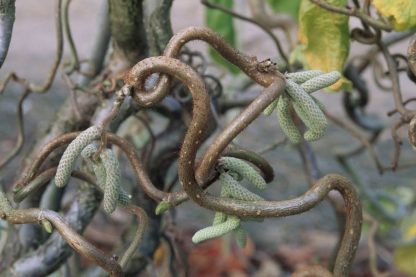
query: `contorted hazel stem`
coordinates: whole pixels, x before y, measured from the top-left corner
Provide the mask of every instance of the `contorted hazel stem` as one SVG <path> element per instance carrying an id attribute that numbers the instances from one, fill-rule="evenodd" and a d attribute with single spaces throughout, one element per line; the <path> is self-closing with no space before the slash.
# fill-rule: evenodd
<path id="1" fill-rule="evenodd" d="M 264 91 L 225 128 L 214 140 L 202 157 L 201 161 L 195 172 L 195 160 L 198 149 L 203 139 L 207 121 L 210 115 L 210 107 L 209 98 L 203 82 L 197 73 L 190 67 L 176 59 L 167 57 L 157 57 L 145 59 L 134 66 L 125 77 L 125 82 L 134 88 L 133 97 L 139 105 L 148 107 L 156 104 L 166 96 L 168 87 L 162 90 L 163 82 L 160 81 L 154 90 L 144 91 L 144 81 L 149 75 L 154 73 L 165 74 L 178 79 L 188 87 L 191 93 L 193 101 L 193 114 L 180 152 L 179 165 L 179 178 L 184 190 L 189 197 L 198 204 L 212 210 L 222 212 L 229 216 L 242 217 L 276 217 L 287 216 L 302 213 L 310 209 L 322 201 L 331 190 L 338 190 L 344 198 L 346 205 L 347 217 L 345 231 L 340 249 L 337 254 L 334 272 L 334 276 L 348 276 L 350 268 L 356 249 L 361 230 L 361 206 L 358 196 L 351 183 L 340 175 L 328 175 L 317 181 L 315 185 L 303 195 L 290 200 L 280 201 L 246 201 L 217 197 L 206 192 L 198 184 L 203 184 L 209 179 L 218 160 L 233 139 L 243 130 L 272 102 L 285 90 L 285 77 L 277 71 L 269 70 L 265 72 L 258 70 L 256 59 L 245 55 L 231 48 L 214 33 L 204 28 L 191 28 L 182 32 L 170 41 L 167 51 L 179 50 L 183 44 L 192 39 L 200 39 L 208 41 L 227 59 L 238 66 L 258 83 L 266 87 Z M 172 194 L 166 193 L 156 189 L 150 180 L 137 157 L 134 148 L 124 140 L 112 134 L 107 134 L 108 142 L 119 145 L 127 155 L 133 167 L 135 174 L 146 193 L 157 199 L 168 199 Z M 55 141 L 56 145 L 61 145 L 74 139 L 77 134 L 66 134 Z M 33 170 L 25 175 L 22 185 L 29 179 L 33 178 Z M 49 145 L 39 156 L 44 157 L 53 146 Z M 36 161 L 30 170 L 36 169 L 41 163 Z"/>
<path id="2" fill-rule="evenodd" d="M 136 88 L 152 73 L 160 73 L 169 74 L 183 82 L 190 90 L 193 100 L 193 115 L 180 152 L 179 165 L 179 177 L 183 188 L 190 198 L 198 204 L 209 209 L 240 217 L 276 217 L 292 215 L 305 212 L 324 199 L 329 192 L 334 189 L 340 192 L 346 203 L 347 214 L 346 227 L 341 246 L 337 256 L 334 271 L 335 276 L 347 276 L 355 253 L 361 230 L 361 206 L 358 195 L 350 182 L 339 175 L 328 175 L 321 179 L 308 191 L 302 196 L 287 201 L 260 201 L 250 202 L 232 199 L 224 199 L 211 195 L 200 187 L 195 177 L 195 159 L 198 148 L 201 143 L 207 120 L 209 116 L 209 99 L 201 78 L 188 66 L 177 60 L 161 56 L 146 59 L 133 66 L 124 81 Z M 278 74 L 275 79 L 258 98 L 253 101 L 214 141 L 205 153 L 197 170 L 201 184 L 210 173 L 220 154 L 232 140 L 236 136 L 250 123 L 283 91 L 284 83 Z M 150 93 L 135 91 L 135 94 L 144 95 L 150 95 L 155 92 Z"/>
<path id="3" fill-rule="evenodd" d="M 17 210 L 12 208 L 2 190 L 0 188 L 0 219 L 6 220 L 9 224 L 15 224 L 42 223 L 48 225 L 46 228 L 50 228 L 49 224 L 53 226 L 71 247 L 80 254 L 86 258 L 92 260 L 110 274 L 110 276 L 124 276 L 120 265 L 111 257 L 106 256 L 103 252 L 87 241 L 80 235 L 69 227 L 63 218 L 59 214 L 54 211 L 34 208 Z"/>
<path id="4" fill-rule="evenodd" d="M 268 86 L 274 81 L 277 76 L 284 79 L 283 75 L 278 72 L 274 66 L 270 63 L 271 68 L 266 72 L 257 70 L 259 63 L 255 57 L 249 56 L 229 46 L 225 40 L 219 35 L 208 28 L 202 27 L 189 27 L 179 32 L 172 37 L 167 46 L 163 54 L 166 57 L 177 57 L 181 49 L 187 42 L 195 40 L 201 40 L 206 42 L 227 60 L 238 67 L 257 83 L 263 86 Z M 171 74 L 162 75 L 156 87 L 144 93 L 137 93 L 137 91 L 144 92 L 144 79 L 150 74 L 147 72 L 142 72 L 146 77 L 137 73 L 138 66 L 135 66 L 127 73 L 124 79 L 125 83 L 134 86 L 136 93 L 132 94 L 137 103 L 143 106 L 152 106 L 161 101 L 169 92 Z"/>

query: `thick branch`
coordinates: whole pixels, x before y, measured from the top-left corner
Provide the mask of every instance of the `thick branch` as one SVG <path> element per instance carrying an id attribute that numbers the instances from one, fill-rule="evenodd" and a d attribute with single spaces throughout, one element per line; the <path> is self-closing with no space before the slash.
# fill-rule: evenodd
<path id="1" fill-rule="evenodd" d="M 0 68 L 1 68 L 6 58 L 11 40 L 13 27 L 15 18 L 15 0 L 1 0 L 0 3 Z"/>
<path id="2" fill-rule="evenodd" d="M 146 55 L 147 50 L 147 46 L 143 18 L 143 11 L 142 4 L 143 0 L 109 0 L 110 10 L 111 31 L 113 42 L 114 51 L 113 54 L 113 61 L 121 62 L 121 67 L 128 67 L 140 60 Z"/>

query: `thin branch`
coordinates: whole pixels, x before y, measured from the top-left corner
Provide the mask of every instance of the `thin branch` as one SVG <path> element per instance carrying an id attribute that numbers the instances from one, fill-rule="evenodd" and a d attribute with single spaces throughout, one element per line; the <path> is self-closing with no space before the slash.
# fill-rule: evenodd
<path id="1" fill-rule="evenodd" d="M 373 146 L 369 141 L 367 138 L 363 137 L 361 133 L 360 133 L 355 129 L 353 127 L 332 115 L 326 111 L 325 112 L 326 117 L 334 123 L 341 128 L 345 130 L 354 137 L 359 140 L 362 144 L 366 148 L 373 160 L 380 174 L 383 173 L 383 168 L 384 168 Z"/>
<path id="2" fill-rule="evenodd" d="M 42 85 L 38 85 L 31 83 L 25 79 L 20 77 L 15 73 L 13 72 L 8 75 L 5 80 L 0 86 L 0 93 L 3 93 L 9 81 L 13 80 L 24 86 L 27 90 L 39 93 L 43 93 L 47 92 L 50 88 L 54 80 L 60 63 L 62 58 L 63 50 L 63 40 L 62 21 L 61 19 L 62 15 L 61 11 L 62 5 L 62 0 L 58 0 L 56 4 L 55 13 L 56 39 L 56 49 L 55 58 L 53 63 L 48 73 L 48 76 L 45 81 Z"/>
<path id="3" fill-rule="evenodd" d="M 9 210 L 5 207 L 4 198 L 0 208 L 0 218 L 1 218 L 11 224 L 18 224 L 39 223 L 45 220 L 49 222 L 59 233 L 63 238 L 73 249 L 86 258 L 93 261 L 103 268 L 112 276 L 123 276 L 122 270 L 119 264 L 111 257 L 106 256 L 102 251 L 98 249 L 73 230 L 59 214 L 50 210 L 31 208 L 33 209 L 15 209 Z M 5 198 L 4 193 L 0 190 L 1 197 Z"/>
<path id="4" fill-rule="evenodd" d="M 392 30 L 392 26 L 381 20 L 378 20 L 373 18 L 364 12 L 355 8 L 349 8 L 334 6 L 330 4 L 323 0 L 309 0 L 313 3 L 329 11 L 350 16 L 356 17 L 358 18 L 370 26 L 371 26 L 377 29 L 381 29 L 386 31 L 390 31 Z"/>
<path id="5" fill-rule="evenodd" d="M 0 162 L 0 170 L 13 160 L 19 153 L 22 148 L 25 139 L 24 136 L 24 122 L 23 118 L 24 116 L 23 105 L 26 98 L 30 95 L 30 91 L 26 90 L 25 90 L 19 99 L 17 106 L 17 123 L 18 131 L 16 143 L 14 147 L 10 150 Z"/>
<path id="6" fill-rule="evenodd" d="M 124 269 L 127 267 L 128 263 L 142 241 L 143 237 L 148 225 L 148 217 L 145 211 L 141 208 L 137 206 L 131 205 L 125 208 L 128 212 L 136 216 L 139 222 L 138 225 L 134 238 L 125 252 L 122 256 L 120 260 L 120 266 Z"/>
<path id="7" fill-rule="evenodd" d="M 273 41 L 279 53 L 280 57 L 284 60 L 287 65 L 289 65 L 289 61 L 282 47 L 280 42 L 277 38 L 269 28 L 269 27 L 264 25 L 264 23 L 258 21 L 253 19 L 237 13 L 222 6 L 209 2 L 209 0 L 201 0 L 201 3 L 206 6 L 213 9 L 217 9 L 234 17 L 251 23 L 258 26 L 259 27 L 265 32 L 266 32 Z"/>
<path id="8" fill-rule="evenodd" d="M 71 54 L 71 59 L 69 63 L 68 68 L 66 68 L 66 72 L 69 76 L 73 71 L 78 71 L 80 68 L 80 62 L 78 56 L 77 49 L 74 42 L 71 31 L 69 19 L 69 6 L 72 0 L 65 0 L 63 9 L 63 13 L 62 17 L 64 34 L 65 34 L 67 42 L 68 42 Z"/>

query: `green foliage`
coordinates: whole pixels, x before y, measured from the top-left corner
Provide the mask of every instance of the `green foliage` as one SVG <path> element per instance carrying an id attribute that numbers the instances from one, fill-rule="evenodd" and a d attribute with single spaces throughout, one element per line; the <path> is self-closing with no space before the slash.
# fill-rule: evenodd
<path id="1" fill-rule="evenodd" d="M 416 28 L 416 0 L 397 0 L 393 1 L 389 0 L 373 0 L 373 4 L 381 15 L 387 17 L 392 24 L 394 29 L 397 31 L 404 31 L 409 29 Z"/>
<path id="2" fill-rule="evenodd" d="M 416 271 L 416 210 L 412 214 L 406 217 L 402 221 L 401 227 L 402 233 L 402 244 L 397 247 L 394 252 L 394 262 L 398 269 L 415 277 Z"/>
<path id="3" fill-rule="evenodd" d="M 342 72 L 349 52 L 350 42 L 348 20 L 348 16 L 339 14 L 325 10 L 312 3 L 308 0 L 302 0 L 299 15 L 299 39 L 302 45 L 298 51 L 298 58 L 304 63 L 307 68 L 321 70 L 325 72 L 336 71 Z M 351 84 L 345 77 L 340 80 L 329 88 L 334 91 L 342 89 L 351 90 Z M 348 0 L 327 0 L 325 1 L 334 6 L 345 6 Z"/>
<path id="4" fill-rule="evenodd" d="M 239 246 L 242 248 L 244 248 L 247 242 L 247 233 L 244 228 L 240 225 L 235 231 L 235 238 L 238 245 Z"/>
<path id="5" fill-rule="evenodd" d="M 227 43 L 233 47 L 237 46 L 236 45 L 236 36 L 233 19 L 231 15 L 215 9 L 207 8 L 205 10 L 205 24 L 210 28 L 218 33 L 224 38 Z M 227 68 L 232 74 L 237 74 L 241 71 L 237 67 L 231 64 L 221 57 L 214 49 L 210 48 L 209 51 L 210 56 L 218 63 L 223 66 Z M 217 4 L 229 9 L 233 9 L 233 0 L 210 0 L 210 3 Z"/>
<path id="6" fill-rule="evenodd" d="M 300 6 L 300 0 L 267 0 L 268 3 L 271 7 L 274 12 L 279 13 L 286 13 L 290 15 L 295 19 L 297 19 Z M 258 0 L 261 1 L 263 0 Z"/>
<path id="7" fill-rule="evenodd" d="M 52 225 L 48 220 L 44 219 L 40 221 L 42 222 L 41 223 L 44 229 L 47 233 L 52 233 L 53 228 Z"/>
<path id="8" fill-rule="evenodd" d="M 157 206 L 155 210 L 155 214 L 158 215 L 162 214 L 163 213 L 172 207 L 172 206 L 169 202 L 165 201 L 161 201 Z"/>

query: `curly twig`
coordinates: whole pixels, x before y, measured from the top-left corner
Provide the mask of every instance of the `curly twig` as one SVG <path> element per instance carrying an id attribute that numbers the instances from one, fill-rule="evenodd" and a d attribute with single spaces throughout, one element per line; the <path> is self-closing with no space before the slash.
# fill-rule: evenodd
<path id="1" fill-rule="evenodd" d="M 384 21 L 375 19 L 370 16 L 366 13 L 364 11 L 353 8 L 348 9 L 348 8 L 334 6 L 328 3 L 327 3 L 323 0 L 309 0 L 313 3 L 329 11 L 342 14 L 359 18 L 361 20 L 370 26 L 387 31 L 391 31 L 392 30 L 392 26 Z"/>
<path id="2" fill-rule="evenodd" d="M 178 61 L 165 57 L 147 58 L 139 63 L 128 73 L 125 79 L 127 83 L 139 89 L 146 77 L 155 72 L 169 74 L 177 78 L 187 85 L 193 97 L 193 115 L 181 149 L 179 164 L 179 177 L 183 188 L 190 198 L 198 204 L 206 208 L 232 215 L 246 217 L 277 217 L 291 215 L 303 212 L 311 208 L 323 199 L 331 189 L 336 189 L 343 195 L 349 214 L 346 224 L 346 229 L 340 249 L 337 256 L 334 272 L 337 276 L 347 276 L 361 231 L 361 207 L 358 196 L 350 183 L 342 177 L 337 175 L 329 175 L 321 179 L 303 196 L 288 201 L 262 201 L 248 202 L 231 199 L 223 199 L 211 195 L 203 190 L 198 184 L 195 177 L 194 166 L 196 154 L 202 138 L 206 123 L 206 119 L 209 114 L 209 108 L 206 90 L 200 77 L 191 69 Z M 198 168 L 200 183 L 208 177 L 210 171 L 221 153 L 230 142 L 237 135 L 271 103 L 283 89 L 282 82 L 278 74 L 275 79 L 258 98 L 251 103 L 217 138 L 206 152 Z M 150 95 L 155 99 L 154 92 L 145 94 L 135 91 L 136 99 L 143 99 Z M 155 105 L 155 102 L 140 101 L 143 106 Z M 156 94 L 160 99 L 161 94 Z"/>
<path id="3" fill-rule="evenodd" d="M 23 115 L 24 117 L 23 110 L 23 104 L 26 98 L 30 95 L 30 91 L 26 90 L 25 90 L 18 100 L 17 109 L 17 119 L 18 133 L 16 143 L 14 147 L 10 150 L 0 162 L 0 170 L 4 167 L 16 157 L 19 153 L 22 148 L 25 139 L 24 134 L 24 124 Z"/>
<path id="4" fill-rule="evenodd" d="M 34 208 L 30 209 L 22 209 L 18 210 L 12 209 L 2 191 L 0 191 L 0 206 L 0 217 L 11 224 L 20 224 L 37 223 L 46 220 L 52 224 L 53 226 L 74 250 L 88 259 L 92 260 L 105 270 L 112 276 L 122 276 L 123 274 L 122 270 L 119 264 L 111 257 L 106 256 L 102 251 L 98 249 L 73 230 L 70 227 L 60 215 L 54 211 Z"/>
<path id="5" fill-rule="evenodd" d="M 13 72 L 8 75 L 5 80 L 0 86 L 0 93 L 4 92 L 5 89 L 9 81 L 13 80 L 19 83 L 29 90 L 38 93 L 43 93 L 49 90 L 55 77 L 60 63 L 62 58 L 63 50 L 63 36 L 61 15 L 62 0 L 59 0 L 56 5 L 55 14 L 56 36 L 57 43 L 56 48 L 57 48 L 54 61 L 52 66 L 45 81 L 42 85 L 38 85 L 31 83 L 25 79 L 20 77 Z"/>

